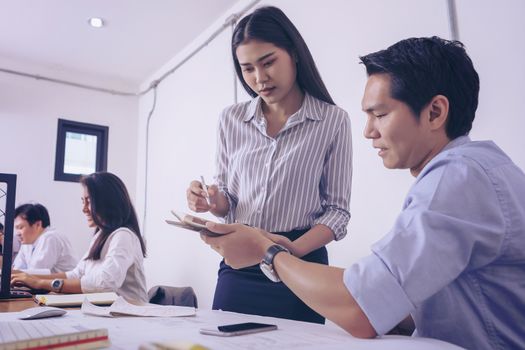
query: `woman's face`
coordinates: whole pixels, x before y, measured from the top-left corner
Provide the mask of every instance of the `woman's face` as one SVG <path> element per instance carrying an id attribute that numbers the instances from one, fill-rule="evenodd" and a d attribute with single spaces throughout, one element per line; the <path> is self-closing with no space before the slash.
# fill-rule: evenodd
<path id="1" fill-rule="evenodd" d="M 252 90 L 256 92 L 263 99 L 266 104 L 270 104 L 283 102 L 286 97 L 291 96 L 290 92 L 295 92 L 294 89 L 299 90 L 296 80 L 296 76 L 297 72 L 295 59 L 285 50 L 278 47 L 271 43 L 255 40 L 251 40 L 239 46 L 236 50 L 236 55 L 241 68 L 244 80 Z"/>
<path id="2" fill-rule="evenodd" d="M 83 193 L 81 198 L 82 200 L 82 212 L 86 215 L 87 221 L 89 227 L 93 228 L 97 227 L 97 226 L 93 220 L 90 205 L 90 197 L 87 189 L 86 186 L 82 186 L 83 188 Z"/>

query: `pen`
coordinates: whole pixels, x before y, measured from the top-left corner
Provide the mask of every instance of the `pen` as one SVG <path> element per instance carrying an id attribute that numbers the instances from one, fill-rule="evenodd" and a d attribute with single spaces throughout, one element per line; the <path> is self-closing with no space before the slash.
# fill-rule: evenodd
<path id="1" fill-rule="evenodd" d="M 208 188 L 206 184 L 203 176 L 201 174 L 200 179 L 201 177 L 201 183 L 202 187 L 205 192 L 205 197 L 208 205 L 211 205 L 208 192 Z"/>

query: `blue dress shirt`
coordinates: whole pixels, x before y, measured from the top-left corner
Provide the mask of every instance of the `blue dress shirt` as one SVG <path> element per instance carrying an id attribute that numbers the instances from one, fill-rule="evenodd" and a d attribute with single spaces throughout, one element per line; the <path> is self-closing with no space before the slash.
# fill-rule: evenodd
<path id="1" fill-rule="evenodd" d="M 386 333 L 410 313 L 416 323 L 416 335 L 444 340 L 469 349 L 525 349 L 525 174 L 492 141 L 473 142 L 465 136 L 454 140 L 424 167 L 406 197 L 403 209 L 390 232 L 372 247 L 372 254 L 345 270 L 344 282 L 379 335 Z"/>

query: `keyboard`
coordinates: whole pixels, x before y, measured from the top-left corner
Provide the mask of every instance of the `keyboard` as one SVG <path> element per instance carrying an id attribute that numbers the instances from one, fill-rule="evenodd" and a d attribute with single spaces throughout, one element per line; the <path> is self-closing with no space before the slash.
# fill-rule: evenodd
<path id="1" fill-rule="evenodd" d="M 8 295 L 2 291 L 1 296 L 2 299 L 17 298 L 31 298 L 33 294 L 44 294 L 49 292 L 44 290 L 44 293 L 31 293 L 32 289 L 25 287 L 11 287 Z M 1 287 L 2 277 L 0 274 L 0 285 Z"/>

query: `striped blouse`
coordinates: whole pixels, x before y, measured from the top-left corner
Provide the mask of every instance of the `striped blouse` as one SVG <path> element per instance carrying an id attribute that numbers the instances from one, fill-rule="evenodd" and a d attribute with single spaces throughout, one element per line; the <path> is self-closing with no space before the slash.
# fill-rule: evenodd
<path id="1" fill-rule="evenodd" d="M 217 171 L 215 179 L 220 191 L 226 195 L 231 208 L 225 218 L 226 223 L 237 222 L 260 228 L 270 232 L 281 232 L 309 228 L 317 224 L 327 225 L 334 233 L 336 241 L 342 239 L 346 234 L 346 228 L 350 217 L 349 206 L 351 193 L 352 161 L 351 126 L 347 113 L 339 107 L 326 103 L 306 94 L 302 106 L 296 113 L 289 117 L 285 125 L 274 138 L 267 135 L 266 128 L 266 120 L 263 115 L 260 97 L 228 107 L 221 114 L 218 130 Z"/>

